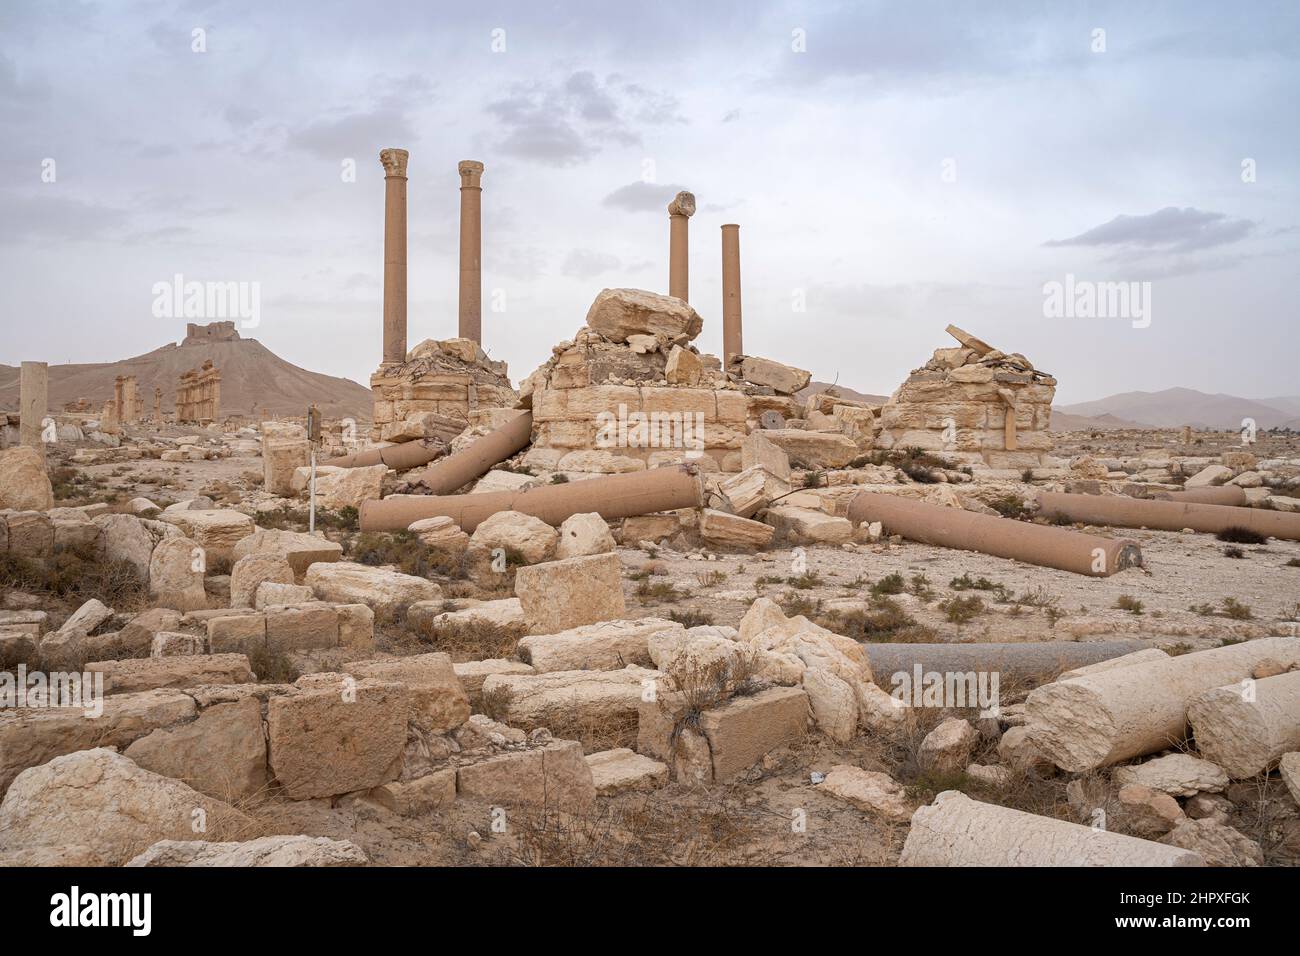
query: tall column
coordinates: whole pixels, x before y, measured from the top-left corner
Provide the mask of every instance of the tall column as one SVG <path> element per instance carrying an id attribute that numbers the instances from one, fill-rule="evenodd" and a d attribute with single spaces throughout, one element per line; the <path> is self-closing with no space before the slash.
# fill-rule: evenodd
<path id="1" fill-rule="evenodd" d="M 220 419 L 221 396 L 220 379 L 220 371 L 214 368 L 212 376 L 211 414 L 214 422 Z"/>
<path id="2" fill-rule="evenodd" d="M 722 244 L 723 326 L 723 355 L 724 369 L 735 355 L 743 354 L 742 335 L 741 287 L 738 224 L 725 224 L 721 226 Z"/>
<path id="3" fill-rule="evenodd" d="M 383 295 L 383 363 L 401 363 L 405 361 L 407 337 L 407 165 L 409 154 L 407 150 L 391 148 L 381 150 L 380 159 L 385 171 L 384 286 Z"/>
<path id="4" fill-rule="evenodd" d="M 155 386 L 154 395 L 153 420 L 155 424 L 162 424 L 161 402 L 162 390 L 160 386 Z"/>
<path id="5" fill-rule="evenodd" d="M 461 182 L 459 303 L 458 336 L 472 340 L 481 345 L 481 179 L 485 165 L 476 161 L 461 161 L 458 165 Z"/>
<path id="6" fill-rule="evenodd" d="M 694 195 L 687 191 L 680 191 L 668 206 L 670 227 L 669 295 L 685 301 L 689 300 L 688 285 L 688 228 L 689 218 L 696 212 L 696 203 Z"/>
<path id="7" fill-rule="evenodd" d="M 44 444 L 42 440 L 43 422 L 47 414 L 48 367 L 46 362 L 22 362 L 20 370 L 20 444 L 37 448 L 44 456 Z"/>
<path id="8" fill-rule="evenodd" d="M 124 378 L 121 376 L 116 376 L 114 384 L 114 402 L 115 416 L 118 423 L 126 422 L 126 415 L 124 405 L 124 395 L 125 389 Z"/>

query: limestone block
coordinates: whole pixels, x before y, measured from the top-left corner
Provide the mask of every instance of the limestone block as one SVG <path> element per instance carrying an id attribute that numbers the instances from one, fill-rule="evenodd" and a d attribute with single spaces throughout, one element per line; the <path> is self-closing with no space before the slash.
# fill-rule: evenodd
<path id="1" fill-rule="evenodd" d="M 555 633 L 585 624 L 622 618 L 626 611 L 622 588 L 621 566 L 615 554 L 604 554 L 565 559 L 519 568 L 516 574 L 515 589 L 532 633 Z"/>

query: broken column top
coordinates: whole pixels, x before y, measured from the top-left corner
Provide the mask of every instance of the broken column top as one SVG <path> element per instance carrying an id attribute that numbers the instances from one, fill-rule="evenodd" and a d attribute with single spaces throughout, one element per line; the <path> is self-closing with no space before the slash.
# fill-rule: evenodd
<path id="1" fill-rule="evenodd" d="M 462 186 L 477 187 L 481 185 L 481 176 L 485 168 L 482 162 L 470 160 L 465 160 L 458 163 L 458 171 L 463 181 Z"/>
<path id="2" fill-rule="evenodd" d="M 690 218 L 696 211 L 696 200 L 694 194 L 688 191 L 680 191 L 668 205 L 667 209 L 670 216 L 680 215 Z"/>
<path id="3" fill-rule="evenodd" d="M 386 177 L 406 177 L 409 154 L 408 150 L 397 148 L 386 148 L 380 151 L 380 160 L 384 168 Z"/>
<path id="4" fill-rule="evenodd" d="M 632 335 L 653 336 L 668 344 L 684 345 L 698 336 L 702 329 L 702 319 L 696 311 L 681 299 L 637 289 L 603 289 L 592 303 L 586 318 L 586 325 L 605 336 L 611 342 L 626 343 Z"/>

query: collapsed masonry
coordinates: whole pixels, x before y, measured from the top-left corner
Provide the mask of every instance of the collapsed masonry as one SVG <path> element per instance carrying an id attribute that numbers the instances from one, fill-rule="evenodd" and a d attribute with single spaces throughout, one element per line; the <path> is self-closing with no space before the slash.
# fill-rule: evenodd
<path id="1" fill-rule="evenodd" d="M 693 463 L 703 472 L 737 473 L 743 469 L 741 448 L 748 433 L 759 429 L 796 459 L 830 460 L 840 467 L 869 449 L 873 431 L 871 409 L 833 400 L 823 407 L 840 414 L 822 414 L 823 399 L 804 403 L 794 396 L 810 382 L 810 372 L 756 356 L 735 355 L 725 371 L 718 357 L 701 353 L 691 343 L 703 328 L 699 314 L 683 300 L 636 289 L 605 289 L 597 296 L 579 333 L 554 348 L 552 358 L 521 384 L 521 402 L 531 405 L 534 427 L 533 442 L 524 462 L 531 467 L 567 472 L 608 474 L 643 470 L 667 464 Z"/>
<path id="2" fill-rule="evenodd" d="M 929 362 L 914 371 L 880 410 L 881 431 L 875 446 L 885 449 L 912 447 L 944 453 L 950 458 L 1000 469 L 1017 469 L 1043 467 L 1054 445 L 1048 429 L 1056 379 L 1036 369 L 1022 354 L 1002 352 L 950 324 L 946 330 L 960 343 L 959 347 L 937 349 Z"/>

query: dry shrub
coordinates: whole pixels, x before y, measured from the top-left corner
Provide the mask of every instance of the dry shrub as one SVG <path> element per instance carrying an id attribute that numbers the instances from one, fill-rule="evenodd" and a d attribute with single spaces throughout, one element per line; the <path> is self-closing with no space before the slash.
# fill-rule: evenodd
<path id="1" fill-rule="evenodd" d="M 880 598 L 872 601 L 871 611 L 856 610 L 847 612 L 834 611 L 815 618 L 815 623 L 837 633 L 865 643 L 925 643 L 935 640 L 935 633 L 933 629 L 916 621 L 896 602 L 888 598 Z"/>
<path id="2" fill-rule="evenodd" d="M 526 629 L 523 625 L 503 625 L 483 620 L 472 619 L 465 622 L 433 623 L 423 618 L 418 624 L 407 623 L 406 632 L 415 643 L 409 653 L 426 653 L 430 651 L 441 651 L 449 654 L 453 662 L 462 662 L 513 657 L 519 640 L 524 636 Z"/>
<path id="3" fill-rule="evenodd" d="M 514 846 L 501 854 L 501 862 L 511 865 L 538 866 L 714 866 L 735 863 L 740 850 L 753 841 L 756 831 L 736 791 L 728 789 L 709 793 L 703 806 L 687 806 L 662 793 L 651 793 L 623 806 L 606 806 L 584 815 L 567 814 L 553 808 L 517 810 L 511 816 L 511 829 L 516 838 Z"/>
<path id="4" fill-rule="evenodd" d="M 134 565 L 125 561 L 104 559 L 91 545 L 61 550 L 43 561 L 25 559 L 9 555 L 0 556 L 0 590 L 38 591 L 73 601 L 84 602 L 94 597 L 118 611 L 143 610 L 149 606 L 147 581 L 141 578 Z"/>

